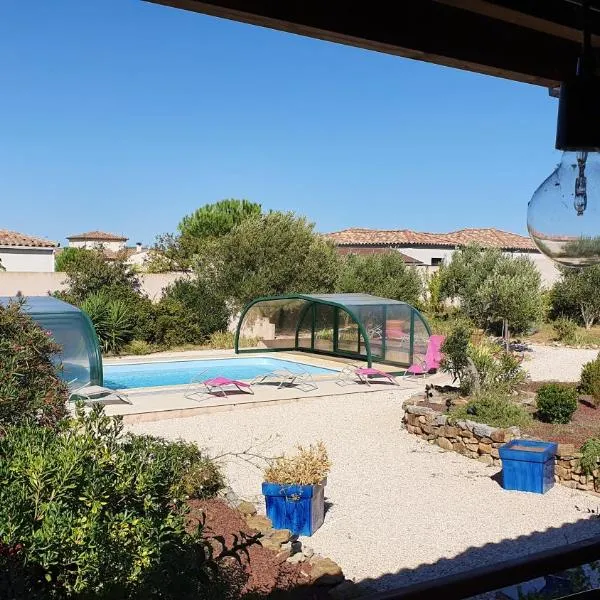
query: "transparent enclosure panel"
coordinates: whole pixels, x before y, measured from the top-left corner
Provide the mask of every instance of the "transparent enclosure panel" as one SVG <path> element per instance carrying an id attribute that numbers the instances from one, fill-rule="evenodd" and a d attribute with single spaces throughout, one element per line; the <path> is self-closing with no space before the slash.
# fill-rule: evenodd
<path id="1" fill-rule="evenodd" d="M 251 306 L 244 316 L 240 329 L 239 348 L 286 349 L 291 350 L 295 348 L 295 342 L 296 330 L 304 308 L 307 304 L 306 300 L 296 299 L 279 299 L 260 302 Z"/>
<path id="2" fill-rule="evenodd" d="M 412 307 L 408 305 L 399 305 L 388 305 L 386 313 L 385 344 L 385 360 L 404 365 L 410 365 L 410 336 Z"/>
<path id="3" fill-rule="evenodd" d="M 424 360 L 427 349 L 429 338 L 429 334 L 425 324 L 419 314 L 415 311 L 414 322 L 413 358 L 413 363 Z"/>
<path id="4" fill-rule="evenodd" d="M 355 354 L 360 352 L 359 343 L 360 334 L 358 325 L 354 319 L 344 309 L 338 309 L 338 351 L 345 353 L 351 353 Z"/>
<path id="5" fill-rule="evenodd" d="M 383 339 L 384 317 L 384 306 L 370 305 L 368 306 L 360 306 L 355 308 L 355 312 L 362 324 L 370 343 L 372 359 L 383 358 Z M 366 355 L 367 351 L 363 338 L 360 339 L 360 353 Z"/>
<path id="6" fill-rule="evenodd" d="M 306 303 L 304 310 L 304 316 L 301 317 L 301 321 L 298 328 L 298 348 L 309 350 L 312 350 L 312 335 L 313 313 L 313 304 Z"/>
<path id="7" fill-rule="evenodd" d="M 79 313 L 70 313 L 64 316 L 56 315 L 49 316 L 35 315 L 35 320 L 45 329 L 49 331 L 54 341 L 62 347 L 62 351 L 56 358 L 56 364 L 62 364 L 61 378 L 70 383 L 70 387 L 78 387 L 90 383 L 91 362 L 95 360 L 95 353 L 94 340 L 90 337 L 86 322 Z"/>
<path id="8" fill-rule="evenodd" d="M 315 316 L 315 326 L 314 349 L 329 352 L 333 352 L 334 348 L 334 327 L 335 307 L 323 304 L 314 304 Z"/>

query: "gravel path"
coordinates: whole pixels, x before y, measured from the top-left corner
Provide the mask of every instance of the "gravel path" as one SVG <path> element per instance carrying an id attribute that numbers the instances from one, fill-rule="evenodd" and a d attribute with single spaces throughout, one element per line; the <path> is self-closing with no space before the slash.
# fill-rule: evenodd
<path id="1" fill-rule="evenodd" d="M 532 380 L 537 381 L 557 380 L 562 381 L 578 381 L 583 364 L 592 360 L 598 355 L 598 350 L 532 345 L 533 353 L 526 353 L 526 359 L 523 364 L 530 373 Z"/>
<path id="2" fill-rule="evenodd" d="M 360 394 L 305 400 L 297 403 L 223 412 L 190 418 L 132 425 L 130 430 L 195 441 L 214 455 L 243 450 L 251 446 L 263 456 L 272 456 L 291 449 L 298 443 L 308 443 L 322 439 L 328 447 L 333 464 L 326 491 L 329 507 L 323 527 L 307 543 L 318 552 L 335 560 L 343 567 L 346 576 L 378 589 L 388 589 L 506 559 L 600 534 L 600 520 L 590 519 L 586 509 L 597 509 L 600 503 L 597 497 L 557 485 L 544 496 L 504 491 L 492 477 L 498 471 L 451 452 L 445 452 L 410 435 L 401 428 L 401 400 L 411 394 L 405 390 L 387 390 L 372 394 Z M 256 501 L 260 492 L 261 473 L 243 461 L 230 457 L 223 460 L 230 483 L 240 496 Z"/>

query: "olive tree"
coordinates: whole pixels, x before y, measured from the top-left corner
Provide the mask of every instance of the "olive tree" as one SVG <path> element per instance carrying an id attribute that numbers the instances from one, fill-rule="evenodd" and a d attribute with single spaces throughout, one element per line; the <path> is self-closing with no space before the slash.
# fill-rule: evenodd
<path id="1" fill-rule="evenodd" d="M 293 213 L 272 212 L 256 218 L 248 219 L 232 229 L 228 234 L 205 241 L 195 258 L 194 267 L 197 278 L 207 286 L 212 286 L 216 293 L 225 298 L 232 308 L 238 308 L 257 297 L 290 293 L 333 292 L 339 271 L 340 259 L 334 245 L 329 241 L 315 233 L 313 224 Z"/>
<path id="2" fill-rule="evenodd" d="M 517 332 L 524 331 L 540 318 L 543 312 L 541 286 L 541 275 L 533 262 L 525 257 L 516 257 L 505 255 L 498 249 L 483 249 L 473 246 L 456 250 L 451 261 L 442 274 L 441 292 L 444 298 L 458 300 L 462 312 L 481 328 L 494 329 L 501 325 L 507 345 L 510 331 Z"/>
<path id="3" fill-rule="evenodd" d="M 555 316 L 565 316 L 573 318 L 582 323 L 588 331 L 600 318 L 600 266 L 591 266 L 582 268 L 561 268 L 561 279 L 554 285 L 551 295 L 552 311 Z"/>
<path id="4" fill-rule="evenodd" d="M 350 254 L 343 261 L 341 273 L 337 285 L 337 291 L 346 292 L 367 293 L 383 297 L 407 302 L 414 305 L 419 304 L 423 293 L 423 281 L 415 269 L 406 265 L 400 253 L 393 251 L 381 254 L 359 255 Z"/>

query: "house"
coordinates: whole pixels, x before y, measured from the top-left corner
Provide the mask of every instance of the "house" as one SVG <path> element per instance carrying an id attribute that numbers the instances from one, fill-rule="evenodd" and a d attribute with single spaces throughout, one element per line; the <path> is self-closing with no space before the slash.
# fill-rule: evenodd
<path id="1" fill-rule="evenodd" d="M 90 249 L 99 248 L 113 252 L 118 252 L 125 249 L 128 238 L 121 235 L 104 232 L 96 230 L 73 235 L 67 237 L 70 247 Z"/>
<path id="2" fill-rule="evenodd" d="M 53 241 L 13 231 L 0 229 L 0 269 L 9 272 L 54 272 L 54 254 L 59 244 Z"/>
<path id="3" fill-rule="evenodd" d="M 550 286 L 559 278 L 559 272 L 554 263 L 540 252 L 529 237 L 492 228 L 471 228 L 445 233 L 418 232 L 409 230 L 379 230 L 360 228 L 350 228 L 325 235 L 335 243 L 339 252 L 344 254 L 353 253 L 361 254 L 385 252 L 391 250 L 401 252 L 408 264 L 426 270 L 434 270 L 442 264 L 448 262 L 457 248 L 466 245 L 476 245 L 486 248 L 497 248 L 508 254 L 515 256 L 526 256 L 534 262 L 540 271 L 544 286 Z"/>
<path id="4" fill-rule="evenodd" d="M 70 247 L 90 249 L 101 249 L 109 261 L 122 257 L 129 264 L 142 268 L 148 258 L 148 250 L 141 245 L 138 241 L 134 247 L 126 245 L 128 238 L 118 234 L 114 234 L 96 230 L 73 235 L 67 237 Z"/>

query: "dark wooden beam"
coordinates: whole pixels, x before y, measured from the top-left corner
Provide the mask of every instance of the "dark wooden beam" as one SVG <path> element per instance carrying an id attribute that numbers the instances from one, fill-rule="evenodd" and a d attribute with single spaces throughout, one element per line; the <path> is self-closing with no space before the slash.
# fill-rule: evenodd
<path id="1" fill-rule="evenodd" d="M 150 2 L 243 22 L 376 51 L 550 87 L 556 85 L 574 71 L 579 49 L 577 30 L 568 25 L 564 26 L 545 20 L 543 16 L 529 15 L 529 20 L 519 19 L 518 12 L 509 6 L 499 6 L 504 12 L 504 19 L 489 12 L 497 2 L 480 2 L 479 10 L 487 13 L 477 12 L 477 0 L 421 0 L 399 4 L 385 0 L 372 0 L 367 3 L 351 3 L 346 0 L 216 0 L 145 0 Z M 557 6 L 560 0 L 544 0 L 536 5 L 550 3 Z M 531 19 L 537 20 L 537 26 L 533 28 Z"/>

